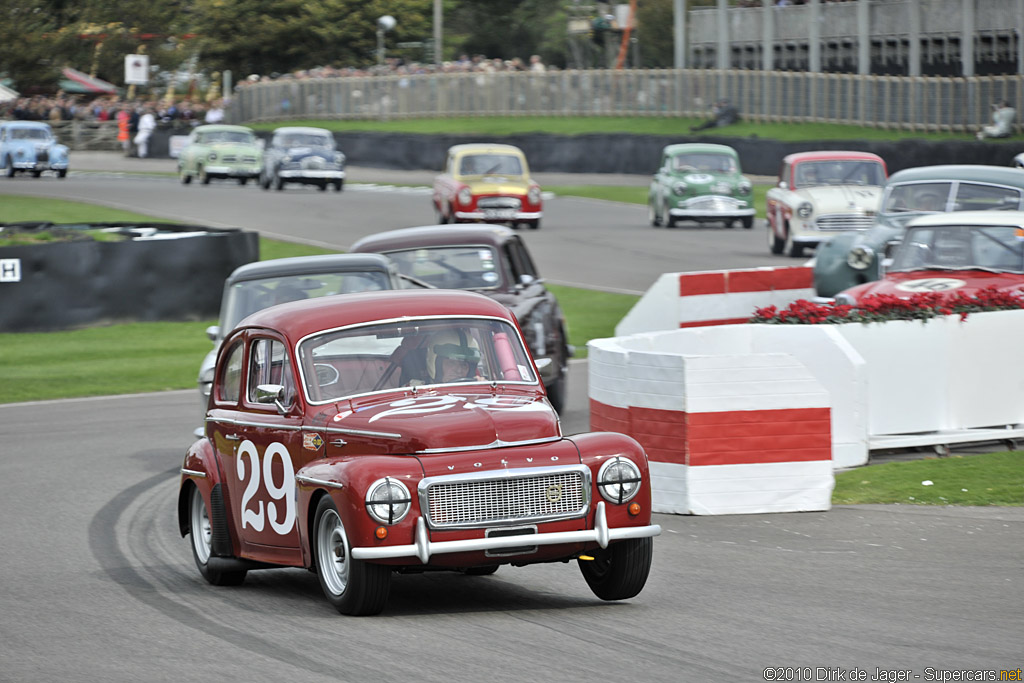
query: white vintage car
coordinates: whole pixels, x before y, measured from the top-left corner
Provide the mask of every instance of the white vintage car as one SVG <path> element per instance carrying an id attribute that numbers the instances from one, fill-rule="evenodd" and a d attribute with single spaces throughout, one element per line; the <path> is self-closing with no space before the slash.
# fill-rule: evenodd
<path id="1" fill-rule="evenodd" d="M 778 184 L 766 192 L 766 213 L 768 228 L 768 247 L 773 254 L 787 253 L 794 257 L 802 256 L 805 247 L 814 247 L 839 232 L 870 229 L 878 210 L 887 174 L 886 166 L 882 158 L 872 153 L 848 151 L 816 151 L 791 154 L 783 159 Z"/>

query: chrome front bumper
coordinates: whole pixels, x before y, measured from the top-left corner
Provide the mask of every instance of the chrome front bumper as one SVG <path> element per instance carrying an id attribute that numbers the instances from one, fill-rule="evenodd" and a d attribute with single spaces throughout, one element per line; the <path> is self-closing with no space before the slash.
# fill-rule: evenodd
<path id="1" fill-rule="evenodd" d="M 661 525 L 612 529 L 608 527 L 604 502 L 599 502 L 596 508 L 594 529 L 574 531 L 470 539 L 453 541 L 430 542 L 424 517 L 417 520 L 414 544 L 407 545 L 351 548 L 351 554 L 354 559 L 373 561 L 382 559 L 417 558 L 423 564 L 427 564 L 432 555 L 517 548 L 527 545 L 533 546 L 584 543 L 595 542 L 604 549 L 610 542 L 624 539 L 653 537 L 661 534 Z"/>
<path id="2" fill-rule="evenodd" d="M 492 212 L 474 211 L 458 211 L 454 212 L 454 217 L 458 220 L 491 221 L 499 222 L 508 221 L 520 221 L 541 219 L 542 212 L 532 212 L 510 211 L 504 212 L 500 210 L 496 210 Z"/>
<path id="3" fill-rule="evenodd" d="M 278 173 L 279 177 L 287 179 L 305 178 L 314 179 L 331 179 L 336 180 L 345 178 L 345 172 L 337 170 L 280 170 Z"/>

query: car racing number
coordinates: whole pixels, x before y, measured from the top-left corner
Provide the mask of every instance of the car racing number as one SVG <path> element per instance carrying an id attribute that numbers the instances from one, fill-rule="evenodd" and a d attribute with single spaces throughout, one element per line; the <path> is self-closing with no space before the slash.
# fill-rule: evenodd
<path id="1" fill-rule="evenodd" d="M 254 443 L 246 439 L 238 448 L 236 468 L 239 481 L 245 485 L 241 500 L 240 511 L 242 528 L 250 527 L 257 532 L 262 532 L 267 521 L 275 534 L 286 535 L 292 531 L 296 519 L 295 480 L 294 466 L 289 452 L 282 443 L 274 442 L 269 445 L 261 458 Z M 280 458 L 283 475 L 279 484 L 273 477 L 274 460 Z M 259 495 L 261 488 L 265 490 L 269 499 L 264 513 L 264 500 Z M 283 504 L 283 519 L 278 507 L 279 502 Z"/>

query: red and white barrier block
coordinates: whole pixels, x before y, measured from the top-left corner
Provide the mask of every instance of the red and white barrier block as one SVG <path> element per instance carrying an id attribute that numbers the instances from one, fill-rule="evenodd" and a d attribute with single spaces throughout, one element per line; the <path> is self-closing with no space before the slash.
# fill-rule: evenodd
<path id="1" fill-rule="evenodd" d="M 590 341 L 589 345 L 589 392 L 592 430 L 619 431 L 633 436 L 644 446 L 650 460 L 653 488 L 653 507 L 656 512 L 704 515 L 829 510 L 834 481 L 831 454 L 831 420 L 828 393 L 805 366 L 786 353 L 688 355 L 659 348 L 655 334 Z M 662 335 L 702 332 L 687 330 Z"/>
<path id="2" fill-rule="evenodd" d="M 757 308 L 773 305 L 783 309 L 798 299 L 809 299 L 815 296 L 812 267 L 800 267 L 767 268 L 663 274 L 616 327 L 616 336 L 623 336 L 644 332 L 702 326 L 731 324 L 747 322 Z"/>

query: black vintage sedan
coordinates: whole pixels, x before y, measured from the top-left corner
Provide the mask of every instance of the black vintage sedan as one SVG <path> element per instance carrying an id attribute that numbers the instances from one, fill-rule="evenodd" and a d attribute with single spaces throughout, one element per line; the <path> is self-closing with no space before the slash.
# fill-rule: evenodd
<path id="1" fill-rule="evenodd" d="M 545 386 L 550 402 L 560 412 L 565 402 L 567 364 L 572 351 L 568 343 L 565 318 L 556 298 L 545 286 L 521 237 L 512 230 L 501 226 L 482 224 L 471 226 L 425 226 L 388 231 L 364 238 L 353 245 L 350 252 L 371 252 L 386 254 L 402 273 L 438 288 L 473 290 L 489 296 L 509 308 L 519 323 Z"/>
<path id="2" fill-rule="evenodd" d="M 283 127 L 275 130 L 268 146 L 264 153 L 264 163 L 259 182 L 262 188 L 282 190 L 287 183 L 293 183 L 313 185 L 324 191 L 330 185 L 338 192 L 342 192 L 345 176 L 345 155 L 337 149 L 333 135 L 326 129 L 307 127 Z"/>

